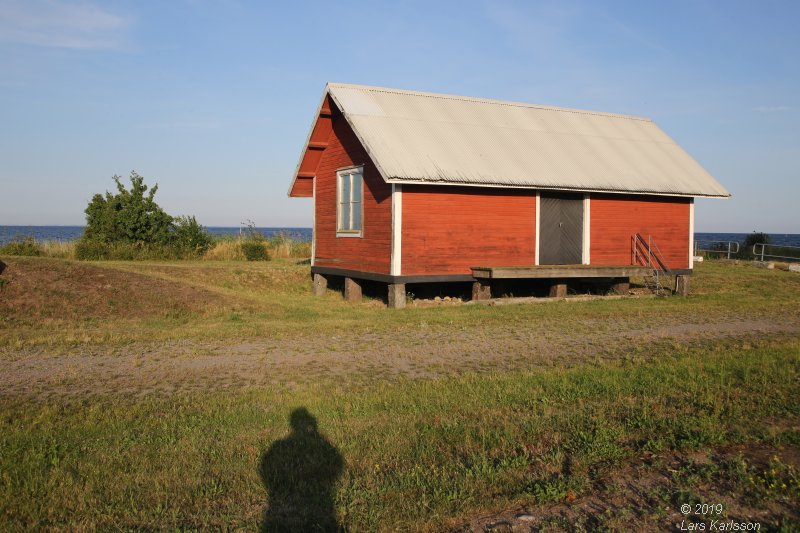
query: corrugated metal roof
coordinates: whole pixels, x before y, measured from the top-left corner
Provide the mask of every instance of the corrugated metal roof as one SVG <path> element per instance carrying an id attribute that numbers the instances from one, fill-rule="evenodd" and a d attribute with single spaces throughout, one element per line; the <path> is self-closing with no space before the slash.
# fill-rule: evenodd
<path id="1" fill-rule="evenodd" d="M 328 83 L 327 90 L 387 181 L 401 183 L 453 184 L 589 191 L 630 192 L 650 194 L 725 197 L 731 194 L 654 123 L 646 118 L 510 102 L 366 86 Z"/>

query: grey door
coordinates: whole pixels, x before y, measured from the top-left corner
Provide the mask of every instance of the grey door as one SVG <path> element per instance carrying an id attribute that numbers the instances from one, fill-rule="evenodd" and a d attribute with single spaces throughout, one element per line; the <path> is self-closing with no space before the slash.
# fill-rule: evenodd
<path id="1" fill-rule="evenodd" d="M 582 264 L 583 227 L 583 197 L 578 195 L 558 194 L 541 194 L 540 203 L 539 261 L 541 265 L 554 264 Z"/>

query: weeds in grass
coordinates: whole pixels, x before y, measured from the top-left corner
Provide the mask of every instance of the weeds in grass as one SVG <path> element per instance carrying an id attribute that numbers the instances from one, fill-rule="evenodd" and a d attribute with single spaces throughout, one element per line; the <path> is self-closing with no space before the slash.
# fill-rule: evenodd
<path id="1" fill-rule="evenodd" d="M 772 456 L 766 469 L 760 469 L 749 467 L 747 480 L 749 489 L 748 494 L 757 501 L 762 501 L 766 499 L 776 499 L 790 501 L 800 501 L 800 476 L 795 466 L 784 464 L 778 456 Z"/>

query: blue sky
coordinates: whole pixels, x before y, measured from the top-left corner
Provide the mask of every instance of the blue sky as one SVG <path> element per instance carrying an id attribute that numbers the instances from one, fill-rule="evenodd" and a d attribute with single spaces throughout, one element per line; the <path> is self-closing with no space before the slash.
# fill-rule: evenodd
<path id="1" fill-rule="evenodd" d="M 0 224 L 83 224 L 85 206 L 92 194 L 113 188 L 112 174 L 127 176 L 132 169 L 159 185 L 158 201 L 171 214 L 195 214 L 204 225 L 236 225 L 249 218 L 261 226 L 310 226 L 311 200 L 286 198 L 289 182 L 326 81 L 368 84 L 650 116 L 735 195 L 731 200 L 697 200 L 696 229 L 702 231 L 800 233 L 800 1 L 468 2 L 403 1 L 379 2 L 250 2 L 205 0 L 135 1 L 0 0 Z"/>

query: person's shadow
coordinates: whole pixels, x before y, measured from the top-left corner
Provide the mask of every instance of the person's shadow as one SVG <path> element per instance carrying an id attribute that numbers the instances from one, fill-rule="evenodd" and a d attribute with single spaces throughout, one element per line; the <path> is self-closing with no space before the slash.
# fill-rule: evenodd
<path id="1" fill-rule="evenodd" d="M 260 470 L 261 477 L 268 494 L 268 504 L 262 525 L 263 532 L 343 531 L 337 520 L 334 502 L 335 484 L 343 468 L 343 459 L 334 446 L 318 431 L 316 419 L 304 408 L 297 408 L 290 415 L 291 434 L 273 443 L 261 457 Z"/>

